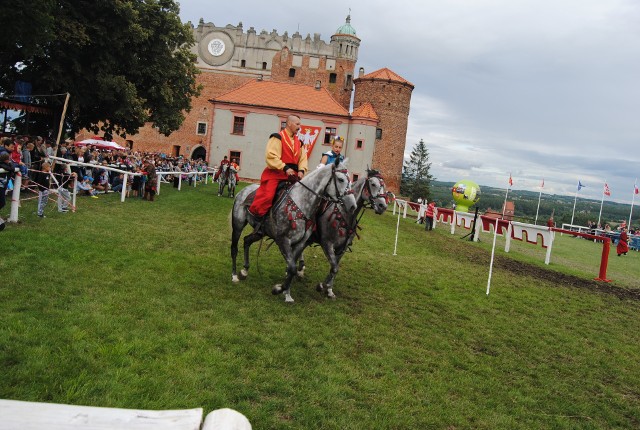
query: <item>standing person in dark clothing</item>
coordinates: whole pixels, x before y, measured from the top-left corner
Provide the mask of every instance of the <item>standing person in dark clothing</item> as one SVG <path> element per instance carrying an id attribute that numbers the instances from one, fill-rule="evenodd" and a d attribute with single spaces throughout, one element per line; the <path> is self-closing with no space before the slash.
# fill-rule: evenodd
<path id="1" fill-rule="evenodd" d="M 45 218 L 44 211 L 46 206 L 48 202 L 49 191 L 51 179 L 51 165 L 47 162 L 43 162 L 41 167 L 42 171 L 37 173 L 34 177 L 34 181 L 38 186 L 38 206 L 37 215 L 41 218 Z"/>
<path id="2" fill-rule="evenodd" d="M 6 204 L 6 193 L 9 180 L 14 177 L 14 167 L 9 160 L 10 156 L 8 152 L 2 152 L 0 155 L 0 169 L 4 170 L 4 172 L 0 172 L 0 210 L 3 209 Z M 5 220 L 0 217 L 0 231 L 4 230 L 6 225 Z"/>
<path id="3" fill-rule="evenodd" d="M 154 165 L 150 162 L 148 162 L 145 167 L 146 177 L 147 175 L 147 180 L 145 184 L 145 190 L 144 199 L 146 200 L 153 201 L 156 193 L 157 179 L 156 171 Z"/>

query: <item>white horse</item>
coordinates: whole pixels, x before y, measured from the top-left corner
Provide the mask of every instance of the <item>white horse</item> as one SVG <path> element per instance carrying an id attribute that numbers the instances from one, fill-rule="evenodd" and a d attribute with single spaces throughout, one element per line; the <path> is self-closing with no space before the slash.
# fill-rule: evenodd
<path id="1" fill-rule="evenodd" d="M 300 257 L 314 228 L 317 212 L 323 201 L 344 202 L 347 212 L 352 213 L 356 207 L 356 201 L 351 189 L 348 173 L 343 167 L 331 164 L 310 173 L 301 180 L 293 184 L 285 193 L 284 198 L 275 203 L 261 224 L 247 211 L 253 199 L 258 185 L 254 184 L 243 189 L 236 197 L 232 211 L 232 241 L 231 246 L 232 268 L 232 281 L 237 282 L 248 277 L 250 245 L 266 236 L 272 238 L 279 248 L 287 263 L 286 276 L 282 283 L 274 286 L 272 290 L 273 294 L 285 293 L 285 302 L 293 302 L 290 292 L 292 279 L 297 274 L 296 263 Z M 239 277 L 236 271 L 236 262 L 238 251 L 238 243 L 243 230 L 248 223 L 254 227 L 254 232 L 244 237 L 244 266 Z"/>

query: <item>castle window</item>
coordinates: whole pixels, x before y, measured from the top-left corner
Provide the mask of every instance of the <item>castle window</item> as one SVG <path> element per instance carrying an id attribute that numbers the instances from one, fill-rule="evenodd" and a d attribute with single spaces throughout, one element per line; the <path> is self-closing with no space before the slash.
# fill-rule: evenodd
<path id="1" fill-rule="evenodd" d="M 356 182 L 359 178 L 359 175 L 354 173 L 352 176 L 352 182 Z"/>
<path id="2" fill-rule="evenodd" d="M 267 69 L 267 62 L 263 62 L 262 65 L 262 69 L 265 70 Z"/>
<path id="3" fill-rule="evenodd" d="M 243 135 L 244 133 L 245 118 L 240 116 L 234 116 L 233 125 L 233 129 L 232 134 L 236 134 Z"/>
<path id="4" fill-rule="evenodd" d="M 349 73 L 346 77 L 345 89 L 346 88 L 348 89 L 352 87 L 352 75 L 350 74 Z"/>
<path id="5" fill-rule="evenodd" d="M 330 73 L 329 76 L 329 83 L 331 83 L 335 84 L 337 80 L 337 74 L 335 73 Z"/>
<path id="6" fill-rule="evenodd" d="M 382 139 L 382 129 L 380 128 L 376 128 L 376 139 Z"/>
<path id="7" fill-rule="evenodd" d="M 296 72 L 295 68 L 290 68 L 289 71 L 289 76 L 290 78 L 294 78 L 296 73 Z"/>
<path id="8" fill-rule="evenodd" d="M 207 129 L 207 123 L 205 122 L 197 122 L 197 127 L 196 134 L 199 135 L 206 135 Z"/>
<path id="9" fill-rule="evenodd" d="M 230 153 L 229 159 L 232 160 L 234 160 L 235 159 L 239 166 L 240 164 L 241 166 L 241 152 L 239 151 L 235 151 L 231 150 Z"/>
<path id="10" fill-rule="evenodd" d="M 332 128 L 328 127 L 324 129 L 326 130 L 325 131 L 324 144 L 330 144 L 332 143 L 332 139 L 335 135 L 337 131 L 336 128 Z"/>
<path id="11" fill-rule="evenodd" d="M 241 68 L 245 68 L 246 66 L 246 60 L 241 60 L 241 64 L 240 66 Z"/>
<path id="12" fill-rule="evenodd" d="M 281 121 L 281 128 L 279 129 L 284 130 L 282 129 L 286 128 L 286 121 Z"/>
<path id="13" fill-rule="evenodd" d="M 362 139 L 357 139 L 355 148 L 358 150 L 363 150 L 364 144 L 364 140 Z"/>

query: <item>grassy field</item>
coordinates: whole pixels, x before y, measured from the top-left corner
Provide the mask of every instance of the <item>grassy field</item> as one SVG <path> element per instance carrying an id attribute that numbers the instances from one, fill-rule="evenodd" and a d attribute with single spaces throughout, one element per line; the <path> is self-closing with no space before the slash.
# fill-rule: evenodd
<path id="1" fill-rule="evenodd" d="M 554 245 L 550 267 L 543 265 L 544 249 L 514 241 L 508 255 L 499 239 L 490 297 L 485 296 L 492 236 L 483 235 L 479 244 L 460 239 L 462 230 L 452 237 L 444 227 L 428 233 L 409 219 L 400 221 L 397 255 L 393 255 L 397 217 L 364 214 L 362 238 L 343 259 L 335 289 L 338 299 L 333 302 L 316 292 L 314 286 L 325 277 L 328 266 L 319 248 L 307 250 L 307 278 L 293 282 L 293 306 L 269 292 L 284 274 L 284 263 L 276 248 L 253 250 L 250 277 L 240 284 L 231 284 L 229 248 L 231 199 L 216 196 L 214 185 L 176 190 L 165 185 L 156 203 L 132 199 L 122 204 L 116 195 L 80 199 L 77 213 L 59 214 L 51 203 L 45 220 L 35 217 L 33 203 L 24 203 L 21 222 L 0 233 L 2 279 L 0 283 L 0 398 L 126 408 L 165 409 L 203 407 L 206 412 L 227 406 L 247 415 L 255 429 L 567 429 L 639 428 L 640 424 L 640 334 L 638 268 L 640 252 L 609 262 L 610 285 L 591 281 L 598 273 L 601 244 L 561 236 Z"/>

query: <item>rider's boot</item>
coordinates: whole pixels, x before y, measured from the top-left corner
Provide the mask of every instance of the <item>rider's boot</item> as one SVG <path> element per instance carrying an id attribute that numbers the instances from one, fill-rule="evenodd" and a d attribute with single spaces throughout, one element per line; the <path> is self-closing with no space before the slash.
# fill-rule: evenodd
<path id="1" fill-rule="evenodd" d="M 247 211 L 250 216 L 253 217 L 256 222 L 255 226 L 254 227 L 254 232 L 257 232 L 261 230 L 264 222 L 266 218 L 266 215 L 259 216 L 259 215 L 252 213 L 247 207 Z"/>

